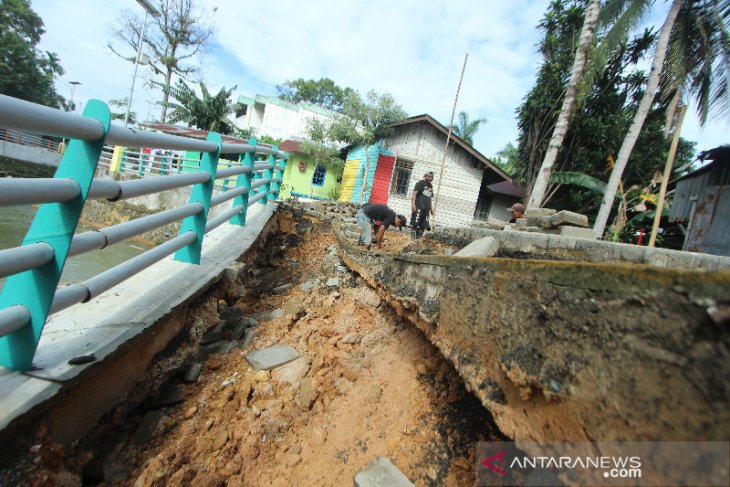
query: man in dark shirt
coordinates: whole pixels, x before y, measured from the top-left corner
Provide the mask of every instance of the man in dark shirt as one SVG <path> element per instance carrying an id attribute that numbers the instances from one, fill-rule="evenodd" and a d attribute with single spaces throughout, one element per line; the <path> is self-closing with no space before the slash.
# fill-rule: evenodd
<path id="1" fill-rule="evenodd" d="M 429 227 L 428 218 L 429 214 L 433 214 L 432 200 L 433 194 L 433 189 L 432 184 L 434 173 L 430 171 L 424 175 L 424 179 L 416 183 L 412 195 L 411 208 L 412 212 L 411 219 L 411 226 L 413 230 L 413 236 L 416 240 L 421 237 L 425 229 Z"/>
<path id="2" fill-rule="evenodd" d="M 381 248 L 382 239 L 386 229 L 391 225 L 398 227 L 402 227 L 406 222 L 406 218 L 402 215 L 398 215 L 386 205 L 376 204 L 366 204 L 356 213 L 356 219 L 361 231 L 359 242 L 369 247 L 372 241 L 372 231 L 375 230 L 376 234 L 376 245 Z"/>

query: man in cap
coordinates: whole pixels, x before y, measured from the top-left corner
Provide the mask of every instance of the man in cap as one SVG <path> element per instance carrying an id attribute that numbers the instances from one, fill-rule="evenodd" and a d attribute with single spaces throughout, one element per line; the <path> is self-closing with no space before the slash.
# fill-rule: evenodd
<path id="1" fill-rule="evenodd" d="M 378 204 L 365 204 L 358 211 L 355 216 L 361 231 L 359 242 L 360 243 L 370 247 L 372 240 L 372 232 L 375 231 L 377 248 L 382 248 L 382 239 L 385 232 L 391 224 L 398 228 L 406 224 L 406 218 L 402 215 L 398 215 L 386 205 Z"/>
<path id="2" fill-rule="evenodd" d="M 433 188 L 432 183 L 434 176 L 434 172 L 430 171 L 424 174 L 424 179 L 416 183 L 412 194 L 411 205 L 411 219 L 412 235 L 414 239 L 420 238 L 425 230 L 429 227 L 428 216 L 433 214 L 432 200 L 433 194 Z"/>
<path id="3" fill-rule="evenodd" d="M 511 213 L 512 217 L 508 223 L 515 223 L 517 218 L 525 218 L 525 206 L 520 203 L 515 203 L 510 207 L 506 209 Z"/>

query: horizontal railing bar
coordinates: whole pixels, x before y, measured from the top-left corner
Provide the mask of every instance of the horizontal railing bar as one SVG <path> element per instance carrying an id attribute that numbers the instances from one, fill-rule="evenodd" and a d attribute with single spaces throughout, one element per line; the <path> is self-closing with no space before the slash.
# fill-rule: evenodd
<path id="1" fill-rule="evenodd" d="M 263 178 L 261 179 L 255 180 L 251 182 L 251 186 L 250 184 L 251 189 L 255 189 L 263 185 L 270 184 L 271 181 L 267 178 Z"/>
<path id="2" fill-rule="evenodd" d="M 239 167 L 224 168 L 216 170 L 216 179 L 219 179 L 241 174 L 248 173 L 252 173 L 250 166 L 237 166 Z"/>
<path id="3" fill-rule="evenodd" d="M 66 178 L 0 178 L 0 205 L 10 205 L 33 204 L 56 202 L 64 202 L 69 201 L 77 197 L 80 193 L 80 188 L 77 182 L 72 179 Z"/>
<path id="4" fill-rule="evenodd" d="M 211 197 L 211 207 L 213 207 L 223 203 L 235 197 L 240 195 L 247 194 L 248 190 L 245 186 L 241 186 L 226 192 L 219 193 Z"/>
<path id="5" fill-rule="evenodd" d="M 48 315 L 50 315 L 69 307 L 77 303 L 88 300 L 89 292 L 87 288 L 81 284 L 73 284 L 71 285 L 57 290 L 54 296 Z"/>
<path id="6" fill-rule="evenodd" d="M 104 130 L 100 122 L 90 118 L 79 116 L 71 112 L 65 112 L 26 101 L 0 94 L 0 126 L 10 128 L 89 141 L 97 140 L 102 137 Z"/>
<path id="7" fill-rule="evenodd" d="M 210 219 L 206 224 L 205 229 L 205 234 L 216 228 L 230 219 L 243 211 L 243 206 L 237 205 L 223 212 L 219 215 L 214 218 Z"/>
<path id="8" fill-rule="evenodd" d="M 31 314 L 29 310 L 26 306 L 17 304 L 0 310 L 0 338 L 20 329 L 29 323 L 31 319 Z"/>
<path id="9" fill-rule="evenodd" d="M 261 199 L 265 198 L 267 196 L 266 193 L 259 193 L 255 195 L 250 197 L 248 201 L 248 205 L 249 207 L 254 203 L 255 203 Z"/>
<path id="10" fill-rule="evenodd" d="M 0 250 L 0 278 L 35 268 L 51 262 L 55 253 L 52 246 L 44 242 L 39 242 L 3 250 Z"/>
<path id="11" fill-rule="evenodd" d="M 0 127 L 87 141 L 94 141 L 100 139 L 104 132 L 101 123 L 97 120 L 58 110 L 0 94 Z M 118 145 L 134 147 L 156 147 L 175 150 L 189 150 L 203 152 L 214 152 L 218 150 L 218 144 L 208 141 L 140 130 L 111 124 L 105 143 L 109 145 Z M 225 148 L 224 153 L 239 153 L 252 152 L 253 146 L 246 144 L 229 144 L 222 144 Z M 269 148 L 257 146 L 256 153 L 273 154 L 284 156 L 284 154 Z"/>
<path id="12" fill-rule="evenodd" d="M 269 169 L 274 169 L 274 164 L 272 163 L 255 163 L 254 166 L 254 171 L 256 172 Z"/>
<path id="13" fill-rule="evenodd" d="M 80 284 L 76 284 L 62 288 L 56 291 L 49 315 L 62 310 L 80 302 L 86 302 L 147 267 L 157 262 L 195 240 L 196 236 L 194 232 L 188 232 L 179 236 L 102 273 Z"/>
<path id="14" fill-rule="evenodd" d="M 102 199 L 115 200 L 119 197 L 121 190 L 120 183 L 112 180 L 104 179 L 93 179 L 88 195 L 88 199 Z"/>
<path id="15" fill-rule="evenodd" d="M 204 210 L 202 203 L 195 202 L 187 205 L 122 223 L 102 229 L 75 235 L 69 251 L 69 256 L 74 256 L 92 250 L 101 249 L 145 232 L 199 213 Z"/>
<path id="16" fill-rule="evenodd" d="M 210 173 L 202 170 L 201 172 L 163 176 L 152 177 L 141 179 L 124 181 L 120 183 L 121 193 L 115 201 L 120 201 L 130 198 L 191 185 L 194 184 L 209 181 L 211 177 Z"/>
<path id="17" fill-rule="evenodd" d="M 156 247 L 125 262 L 99 274 L 83 283 L 89 292 L 89 296 L 87 300 L 95 297 L 141 271 L 175 252 L 196 240 L 197 237 L 194 231 L 188 231 Z"/>

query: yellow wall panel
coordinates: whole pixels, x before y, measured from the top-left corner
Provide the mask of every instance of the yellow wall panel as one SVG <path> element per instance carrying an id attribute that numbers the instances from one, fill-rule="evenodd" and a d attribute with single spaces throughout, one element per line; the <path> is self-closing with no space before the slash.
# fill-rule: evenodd
<path id="1" fill-rule="evenodd" d="M 360 164 L 360 160 L 350 160 L 346 162 L 343 172 L 341 187 L 342 189 L 340 197 L 340 201 L 348 202 L 352 200 L 352 196 Z"/>

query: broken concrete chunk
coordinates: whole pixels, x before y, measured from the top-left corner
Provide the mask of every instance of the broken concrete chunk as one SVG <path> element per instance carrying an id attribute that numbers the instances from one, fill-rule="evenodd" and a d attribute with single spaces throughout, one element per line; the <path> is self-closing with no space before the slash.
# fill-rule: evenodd
<path id="1" fill-rule="evenodd" d="M 291 362 L 273 370 L 271 376 L 274 381 L 279 382 L 287 382 L 292 385 L 296 384 L 304 378 L 309 370 L 311 362 L 307 356 L 303 356 Z"/>
<path id="2" fill-rule="evenodd" d="M 245 330 L 243 340 L 240 347 L 244 348 L 250 345 L 254 339 L 256 335 L 256 331 L 251 328 L 249 328 Z"/>
<path id="3" fill-rule="evenodd" d="M 252 314 L 250 317 L 260 322 L 270 321 L 277 318 L 284 316 L 284 310 L 280 309 L 269 311 L 264 311 Z"/>
<path id="4" fill-rule="evenodd" d="M 202 337 L 200 343 L 201 345 L 205 345 L 209 344 L 214 343 L 223 339 L 225 334 L 221 331 L 212 330 L 205 333 Z"/>
<path id="5" fill-rule="evenodd" d="M 367 468 L 357 473 L 354 478 L 354 483 L 355 487 L 413 487 L 414 485 L 401 471 L 396 468 L 388 458 L 380 456 L 369 464 Z"/>
<path id="6" fill-rule="evenodd" d="M 314 288 L 318 285 L 318 280 L 314 279 L 303 283 L 299 286 L 300 290 L 305 291 L 305 292 L 310 290 Z"/>
<path id="7" fill-rule="evenodd" d="M 342 282 L 341 278 L 337 277 L 329 278 L 326 282 L 326 286 L 329 287 L 340 287 Z"/>
<path id="8" fill-rule="evenodd" d="M 134 434 L 133 438 L 136 445 L 142 445 L 148 442 L 153 436 L 159 421 L 164 416 L 162 412 L 158 411 L 151 411 L 146 413 Z"/>
<path id="9" fill-rule="evenodd" d="M 202 370 L 202 362 L 192 362 L 187 365 L 184 374 L 183 380 L 188 383 L 197 382 Z"/>
<path id="10" fill-rule="evenodd" d="M 491 257 L 495 255 L 499 249 L 499 244 L 498 240 L 491 236 L 487 236 L 474 241 L 453 255 L 456 257 Z"/>
<path id="11" fill-rule="evenodd" d="M 525 216 L 529 218 L 536 217 L 534 218 L 545 217 L 550 217 L 555 214 L 558 210 L 547 208 L 527 208 Z"/>
<path id="12" fill-rule="evenodd" d="M 566 225 L 562 225 L 560 228 L 560 235 L 565 236 L 579 238 L 591 239 L 595 239 L 595 235 L 592 228 L 585 228 Z"/>
<path id="13" fill-rule="evenodd" d="M 251 365 L 256 370 L 269 370 L 276 367 L 290 362 L 300 357 L 300 354 L 288 344 L 279 344 L 265 349 L 259 350 L 246 354 L 246 358 Z"/>
<path id="14" fill-rule="evenodd" d="M 570 225 L 582 227 L 589 227 L 587 216 L 578 213 L 572 212 L 566 210 L 562 210 L 551 216 L 551 222 L 553 226 L 566 225 Z"/>
<path id="15" fill-rule="evenodd" d="M 232 340 L 240 340 L 243 336 L 245 331 L 250 325 L 249 321 L 242 317 L 233 327 L 229 334 L 229 338 Z"/>

